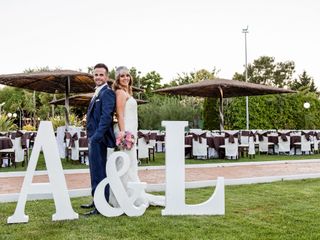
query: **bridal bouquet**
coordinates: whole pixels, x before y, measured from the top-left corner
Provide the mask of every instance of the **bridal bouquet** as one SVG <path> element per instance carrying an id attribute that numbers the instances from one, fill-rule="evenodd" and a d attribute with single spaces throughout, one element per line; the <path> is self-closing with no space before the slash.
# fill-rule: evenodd
<path id="1" fill-rule="evenodd" d="M 116 139 L 116 143 L 117 147 L 121 150 L 131 150 L 134 144 L 134 136 L 131 132 L 127 131 L 125 131 L 125 134 L 123 138 L 120 138 L 119 135 Z"/>

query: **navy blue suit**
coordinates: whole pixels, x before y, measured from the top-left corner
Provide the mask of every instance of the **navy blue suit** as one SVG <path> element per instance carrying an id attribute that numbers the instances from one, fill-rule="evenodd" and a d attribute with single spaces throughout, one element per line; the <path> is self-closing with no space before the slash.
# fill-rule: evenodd
<path id="1" fill-rule="evenodd" d="M 115 94 L 106 84 L 100 91 L 97 97 L 94 97 L 91 101 L 88 108 L 87 117 L 87 131 L 89 142 L 89 162 L 91 181 L 92 192 L 91 192 L 94 197 L 94 193 L 97 186 L 106 176 L 106 170 L 107 147 L 111 148 L 115 148 L 115 137 L 113 127 L 113 117 L 115 109 Z M 109 197 L 109 185 L 105 190 L 106 201 L 108 201 Z"/>

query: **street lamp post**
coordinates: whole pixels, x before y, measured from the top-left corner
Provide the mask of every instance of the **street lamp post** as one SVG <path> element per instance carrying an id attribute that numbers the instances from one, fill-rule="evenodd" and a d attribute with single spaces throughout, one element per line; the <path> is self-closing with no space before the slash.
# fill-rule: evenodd
<path id="1" fill-rule="evenodd" d="M 305 108 L 308 114 L 308 110 L 310 107 L 310 103 L 309 102 L 305 102 L 303 105 L 304 109 Z M 304 125 L 305 130 L 307 127 L 307 114 L 305 114 L 304 117 L 305 125 L 304 123 L 305 127 Z"/>
<path id="2" fill-rule="evenodd" d="M 248 25 L 247 28 L 243 29 L 242 28 L 242 33 L 244 33 L 245 37 L 245 79 L 246 83 L 248 81 L 247 64 L 247 41 Z M 249 130 L 249 111 L 248 100 L 248 96 L 246 96 L 246 129 Z"/>

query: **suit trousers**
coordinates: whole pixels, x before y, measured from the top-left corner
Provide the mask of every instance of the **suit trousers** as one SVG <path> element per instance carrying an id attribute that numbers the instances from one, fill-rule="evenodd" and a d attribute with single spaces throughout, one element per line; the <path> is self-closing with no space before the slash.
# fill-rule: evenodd
<path id="1" fill-rule="evenodd" d="M 105 178 L 106 178 L 106 172 L 107 150 L 107 146 L 101 142 L 101 143 L 97 142 L 93 142 L 89 137 L 89 163 L 91 182 L 91 188 L 92 188 L 91 192 L 92 196 L 94 196 L 95 190 L 98 184 Z M 105 188 L 105 195 L 106 201 L 109 201 L 109 183 Z"/>

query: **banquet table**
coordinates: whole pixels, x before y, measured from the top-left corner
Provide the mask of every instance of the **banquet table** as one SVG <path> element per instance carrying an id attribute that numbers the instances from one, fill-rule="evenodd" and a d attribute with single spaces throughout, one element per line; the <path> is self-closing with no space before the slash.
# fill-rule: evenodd
<path id="1" fill-rule="evenodd" d="M 301 142 L 301 136 L 290 136 L 290 144 L 291 148 L 295 147 L 295 143 L 297 143 Z"/>
<path id="2" fill-rule="evenodd" d="M 224 158 L 224 149 L 220 148 L 221 145 L 222 147 L 225 143 L 225 137 L 223 136 L 213 136 L 211 137 L 207 137 L 207 144 L 209 148 L 213 148 L 218 153 L 218 157 L 220 158 Z"/>
<path id="3" fill-rule="evenodd" d="M 11 139 L 8 137 L 0 137 L 0 150 L 12 148 L 13 146 Z"/>
<path id="4" fill-rule="evenodd" d="M 0 150 L 11 149 L 13 146 L 11 139 L 8 137 L 0 137 Z M 10 155 L 12 159 L 11 159 L 13 164 L 15 164 L 14 161 L 14 151 L 13 153 L 1 152 L 0 155 L 1 155 L 0 158 L 0 167 L 2 166 L 3 162 L 3 158 L 6 154 L 9 159 L 10 159 Z M 10 161 L 8 161 L 9 166 L 10 165 Z"/>
<path id="5" fill-rule="evenodd" d="M 275 145 L 279 144 L 278 143 L 278 136 L 268 136 L 268 142 L 270 142 L 274 144 Z"/>
<path id="6" fill-rule="evenodd" d="M 225 137 L 223 136 L 214 136 L 212 137 L 207 137 L 207 145 L 211 148 L 213 148 L 217 151 L 219 151 L 220 146 L 223 145 L 224 145 L 225 141 Z"/>

